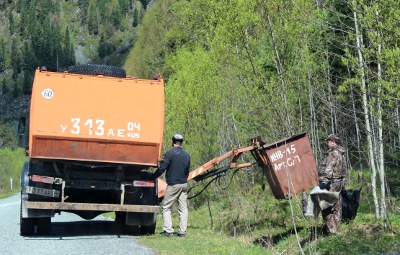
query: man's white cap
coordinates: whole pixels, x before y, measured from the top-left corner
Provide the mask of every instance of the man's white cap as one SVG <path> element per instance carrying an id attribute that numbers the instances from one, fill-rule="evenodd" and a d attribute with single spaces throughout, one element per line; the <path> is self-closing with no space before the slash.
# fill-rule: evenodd
<path id="1" fill-rule="evenodd" d="M 183 141 L 184 139 L 184 137 L 180 134 L 175 134 L 172 138 L 172 140 L 177 141 Z"/>

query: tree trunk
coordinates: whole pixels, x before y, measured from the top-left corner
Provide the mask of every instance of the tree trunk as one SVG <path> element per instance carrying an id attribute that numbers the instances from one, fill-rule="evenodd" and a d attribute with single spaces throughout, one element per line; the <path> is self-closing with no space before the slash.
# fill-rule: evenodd
<path id="1" fill-rule="evenodd" d="M 354 120 L 356 131 L 356 135 L 357 147 L 359 159 L 359 166 L 358 166 L 361 172 L 363 171 L 362 160 L 361 143 L 360 145 L 361 138 L 360 131 L 359 127 L 357 114 L 356 105 L 354 98 L 353 90 L 353 86 L 351 83 L 350 91 L 350 95 L 352 103 L 353 114 L 354 116 Z M 350 74 L 350 71 L 349 72 Z"/>
<path id="2" fill-rule="evenodd" d="M 283 98 L 286 111 L 286 115 L 288 127 L 289 128 L 288 132 L 290 135 L 294 135 L 293 130 L 291 123 L 291 118 L 286 96 L 285 81 L 283 72 L 283 68 L 279 53 L 277 48 L 277 44 L 275 40 L 275 37 L 271 19 L 269 14 L 267 11 L 267 15 L 268 25 L 270 30 L 270 34 L 272 39 L 274 51 L 275 58 L 274 58 L 276 66 L 277 71 L 280 78 L 281 85 Z"/>
<path id="3" fill-rule="evenodd" d="M 382 78 L 382 71 L 381 64 L 382 63 L 378 62 L 378 96 L 377 100 L 378 120 L 378 138 L 379 158 L 378 156 L 379 162 L 378 169 L 379 173 L 381 190 L 381 201 L 380 208 L 381 210 L 380 215 L 384 220 L 386 228 L 386 217 L 387 219 L 386 210 L 386 205 L 385 201 L 386 197 L 385 190 L 385 178 L 384 157 L 383 138 L 382 115 L 382 111 L 381 100 L 380 95 L 382 90 L 382 86 L 381 82 Z M 381 42 L 378 45 L 378 55 L 381 55 Z M 378 19 L 378 13 L 376 10 L 376 16 Z M 378 31 L 378 37 L 382 36 Z"/>
<path id="4" fill-rule="evenodd" d="M 362 105 L 364 112 L 365 123 L 367 136 L 368 145 L 368 149 L 369 163 L 371 170 L 371 182 L 373 197 L 375 208 L 375 217 L 379 219 L 379 205 L 377 197 L 376 188 L 376 173 L 374 156 L 373 149 L 372 139 L 371 134 L 371 128 L 368 104 L 366 83 L 365 78 L 365 73 L 364 60 L 363 55 L 361 50 L 362 44 L 361 46 L 362 36 L 360 30 L 359 32 L 356 9 L 357 8 L 355 0 L 353 3 L 354 13 L 353 11 L 356 34 L 356 44 L 358 54 L 359 62 L 359 66 L 361 82 Z"/>

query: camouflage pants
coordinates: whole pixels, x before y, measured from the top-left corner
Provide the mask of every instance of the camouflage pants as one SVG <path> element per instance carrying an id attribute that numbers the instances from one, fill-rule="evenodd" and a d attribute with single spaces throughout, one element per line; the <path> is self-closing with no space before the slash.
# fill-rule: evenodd
<path id="1" fill-rule="evenodd" d="M 337 202 L 331 207 L 322 210 L 322 215 L 325 225 L 327 234 L 334 234 L 338 233 L 338 229 L 342 219 L 342 196 L 343 195 L 339 194 L 339 198 Z M 339 183 L 339 184 L 335 186 L 331 186 L 330 191 L 337 192 L 337 191 L 341 191 L 343 187 L 343 183 Z"/>

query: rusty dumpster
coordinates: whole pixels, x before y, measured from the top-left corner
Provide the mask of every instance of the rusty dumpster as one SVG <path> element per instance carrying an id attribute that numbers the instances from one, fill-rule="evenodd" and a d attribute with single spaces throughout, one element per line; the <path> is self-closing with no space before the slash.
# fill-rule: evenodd
<path id="1" fill-rule="evenodd" d="M 301 133 L 270 144 L 266 144 L 258 138 L 254 138 L 260 143 L 261 147 L 253 151 L 253 155 L 260 165 L 267 180 L 276 199 L 287 199 L 292 197 L 293 195 L 301 193 L 318 185 L 318 173 L 315 159 L 308 137 L 306 133 Z"/>

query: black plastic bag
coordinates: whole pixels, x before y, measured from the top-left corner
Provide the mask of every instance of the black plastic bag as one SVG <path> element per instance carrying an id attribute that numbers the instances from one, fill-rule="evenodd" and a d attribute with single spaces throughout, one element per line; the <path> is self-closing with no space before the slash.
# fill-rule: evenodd
<path id="1" fill-rule="evenodd" d="M 347 221 L 347 222 L 355 218 L 357 214 L 357 208 L 358 210 L 360 196 L 361 188 L 357 190 L 353 189 L 349 190 L 342 190 L 341 194 L 342 196 L 342 221 Z"/>

